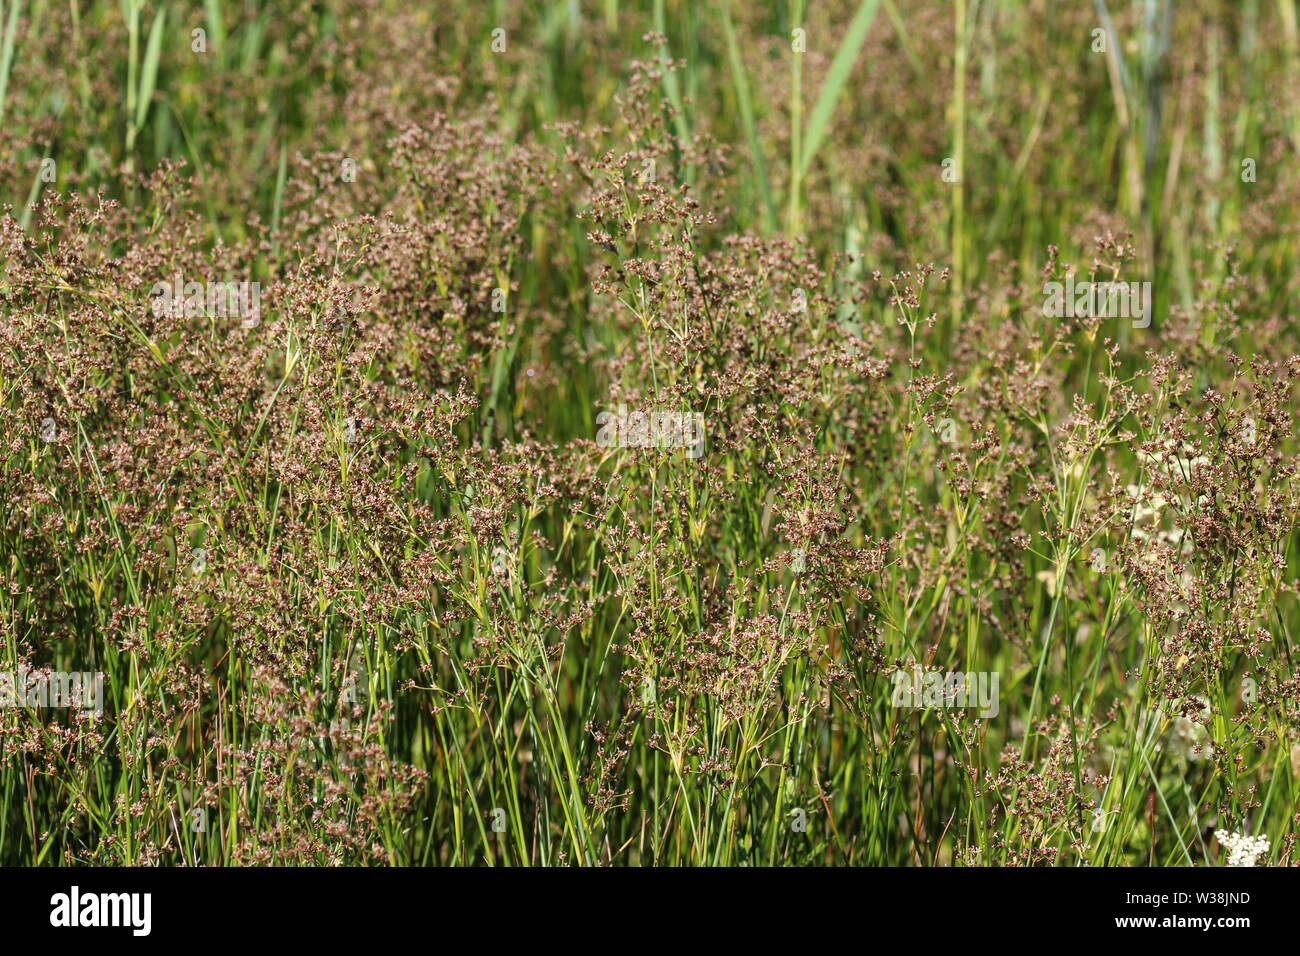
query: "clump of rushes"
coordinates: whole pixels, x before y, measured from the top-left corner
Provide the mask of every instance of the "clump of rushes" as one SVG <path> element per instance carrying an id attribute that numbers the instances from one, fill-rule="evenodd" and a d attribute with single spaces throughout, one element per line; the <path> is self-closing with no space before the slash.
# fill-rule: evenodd
<path id="1" fill-rule="evenodd" d="M 1233 117 L 1203 116 L 1202 23 L 1179 22 L 1162 68 L 1169 110 L 1126 92 L 1120 59 L 1088 58 L 1092 15 L 980 7 L 963 25 L 945 4 L 866 6 L 842 56 L 834 7 L 807 10 L 805 52 L 792 51 L 786 14 L 754 7 L 669 26 L 629 8 L 588 24 L 557 3 L 495 19 L 490 5 L 349 2 L 273 15 L 222 3 L 160 21 L 208 30 L 209 53 L 160 48 L 151 99 L 116 11 L 42 7 L 17 17 L 0 143 L 0 673 L 0 863 L 176 865 L 1292 865 L 1300 818 L 1300 687 L 1292 662 L 1298 612 L 1296 239 L 1285 213 L 1300 197 L 1288 118 L 1268 105 L 1269 75 L 1292 61 L 1261 8 L 1248 55 L 1213 60 Z M 1151 281 L 1151 323 L 1045 307 L 1045 284 Z M 152 288 L 257 282 L 257 313 L 153 307 Z M 70 672 L 103 675 L 102 707 L 68 706 L 30 689 Z M 1253 157 L 1267 188 L 1200 175 L 1210 153 Z M 941 176 L 959 128 L 961 194 Z M 622 410 L 622 431 L 600 437 L 600 413 Z"/>

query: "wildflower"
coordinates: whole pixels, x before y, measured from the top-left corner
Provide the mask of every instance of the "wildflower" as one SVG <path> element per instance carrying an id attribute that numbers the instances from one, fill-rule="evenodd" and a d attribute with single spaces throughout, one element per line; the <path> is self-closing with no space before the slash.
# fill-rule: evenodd
<path id="1" fill-rule="evenodd" d="M 1250 867 L 1256 865 L 1256 858 L 1269 852 L 1270 842 L 1266 836 L 1250 837 L 1240 833 L 1219 829 L 1215 831 L 1216 840 L 1228 851 L 1228 866 Z"/>
<path id="2" fill-rule="evenodd" d="M 1175 715 L 1171 721 L 1165 737 L 1165 749 L 1172 755 L 1184 758 L 1194 763 L 1213 755 L 1214 750 L 1209 733 L 1205 726 L 1190 718 L 1182 715 Z"/>

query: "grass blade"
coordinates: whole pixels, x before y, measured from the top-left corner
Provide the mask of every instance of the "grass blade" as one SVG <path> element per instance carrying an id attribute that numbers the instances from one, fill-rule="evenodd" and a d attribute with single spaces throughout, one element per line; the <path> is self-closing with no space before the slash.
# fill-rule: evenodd
<path id="1" fill-rule="evenodd" d="M 881 0 L 863 0 L 832 62 L 807 125 L 799 167 L 800 178 L 806 173 L 824 137 L 836 103 L 847 82 L 859 50 L 876 15 Z"/>
<path id="2" fill-rule="evenodd" d="M 0 50 L 0 122 L 4 118 L 7 87 L 13 61 L 14 43 L 17 27 L 17 20 L 21 4 L 18 0 L 14 0 L 13 4 L 9 9 L 7 23 L 4 28 L 3 41 L 3 46 Z M 3 20 L 4 3 L 0 0 L 0 20 Z"/>
<path id="3" fill-rule="evenodd" d="M 155 16 L 147 43 L 139 91 L 136 102 L 135 128 L 142 129 L 150 107 L 155 87 L 163 33 L 166 16 L 166 7 L 162 6 Z"/>
<path id="4" fill-rule="evenodd" d="M 769 234 L 775 234 L 778 229 L 777 212 L 758 135 L 749 86 L 732 22 L 725 6 L 721 12 L 734 88 L 742 120 L 754 165 L 755 174 L 764 205 L 765 219 Z"/>

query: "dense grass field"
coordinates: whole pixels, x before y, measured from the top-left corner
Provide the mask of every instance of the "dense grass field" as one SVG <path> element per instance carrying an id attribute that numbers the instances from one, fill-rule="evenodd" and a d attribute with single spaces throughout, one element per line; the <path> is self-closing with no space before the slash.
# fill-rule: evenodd
<path id="1" fill-rule="evenodd" d="M 837 0 L 827 2 L 270 0 L 0 0 L 0 864 L 1203 866 L 1300 863 L 1300 647 L 1300 434 L 1294 422 L 1300 365 L 1300 2 L 1292 0 Z"/>

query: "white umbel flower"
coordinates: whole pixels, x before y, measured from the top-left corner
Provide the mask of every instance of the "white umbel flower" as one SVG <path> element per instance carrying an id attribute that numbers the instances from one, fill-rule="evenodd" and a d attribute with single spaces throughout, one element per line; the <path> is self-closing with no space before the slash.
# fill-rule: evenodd
<path id="1" fill-rule="evenodd" d="M 1235 832 L 1220 829 L 1215 832 L 1216 841 L 1228 852 L 1228 866 L 1255 867 L 1257 857 L 1268 853 L 1270 846 L 1268 838 L 1264 836 L 1251 837 Z"/>

